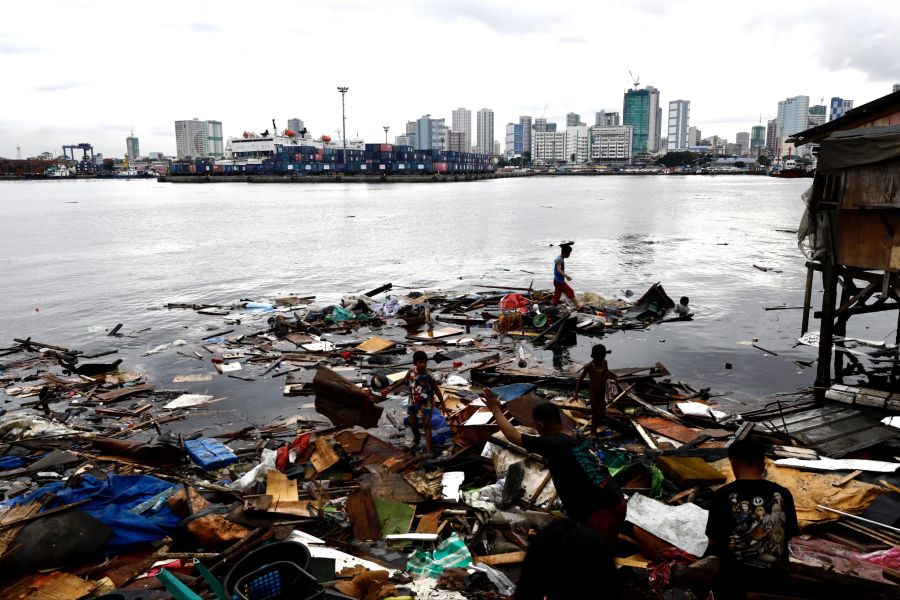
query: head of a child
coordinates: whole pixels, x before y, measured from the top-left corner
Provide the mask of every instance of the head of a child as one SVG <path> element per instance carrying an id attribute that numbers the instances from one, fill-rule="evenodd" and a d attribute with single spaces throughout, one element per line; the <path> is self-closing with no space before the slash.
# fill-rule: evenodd
<path id="1" fill-rule="evenodd" d="M 571 254 L 572 250 L 572 246 L 568 244 L 561 244 L 560 247 L 560 253 L 563 258 L 568 258 Z"/>
<path id="2" fill-rule="evenodd" d="M 765 471 L 765 449 L 758 443 L 752 439 L 746 438 L 747 439 L 737 440 L 730 445 L 728 451 L 728 457 L 730 462 L 736 479 L 761 479 Z"/>
<path id="3" fill-rule="evenodd" d="M 592 347 L 591 356 L 594 363 L 599 365 L 604 362 L 607 354 L 607 350 L 604 344 L 597 344 Z"/>
<path id="4" fill-rule="evenodd" d="M 684 296 L 680 298 L 679 303 L 684 306 L 687 306 L 689 303 L 689 298 L 685 296 Z"/>
<path id="5" fill-rule="evenodd" d="M 413 355 L 413 361 L 415 368 L 418 373 L 424 373 L 427 369 L 427 365 L 428 359 L 427 354 L 423 351 L 416 351 Z"/>
<path id="6" fill-rule="evenodd" d="M 561 412 L 558 406 L 549 402 L 543 402 L 534 407 L 532 415 L 534 426 L 539 435 L 550 435 L 555 433 L 562 429 L 562 421 Z"/>

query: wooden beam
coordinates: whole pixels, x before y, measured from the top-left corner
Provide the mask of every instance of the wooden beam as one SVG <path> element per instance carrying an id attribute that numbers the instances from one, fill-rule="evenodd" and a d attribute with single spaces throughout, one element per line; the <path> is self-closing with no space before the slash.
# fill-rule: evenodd
<path id="1" fill-rule="evenodd" d="M 526 552 L 522 551 L 515 551 L 506 553 L 484 556 L 475 556 L 472 561 L 476 563 L 481 563 L 493 566 L 494 565 L 502 565 L 515 564 L 523 562 L 525 558 Z"/>

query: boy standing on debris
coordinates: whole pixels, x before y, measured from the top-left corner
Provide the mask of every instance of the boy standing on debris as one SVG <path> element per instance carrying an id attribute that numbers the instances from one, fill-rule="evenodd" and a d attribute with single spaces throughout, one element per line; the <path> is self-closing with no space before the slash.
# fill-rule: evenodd
<path id="1" fill-rule="evenodd" d="M 581 385 L 586 376 L 590 378 L 589 396 L 592 413 L 591 430 L 592 436 L 596 437 L 598 428 L 601 424 L 606 414 L 607 392 L 607 383 L 609 379 L 615 380 L 619 377 L 609 370 L 605 358 L 608 351 L 602 343 L 593 346 L 591 354 L 593 360 L 584 367 L 576 383 L 574 397 L 577 401 Z"/>
<path id="2" fill-rule="evenodd" d="M 791 494 L 786 488 L 765 479 L 765 453 L 763 448 L 750 438 L 733 442 L 727 452 L 736 480 L 716 491 L 711 503 L 706 532 L 710 542 L 708 553 L 720 558 L 721 564 L 716 586 L 722 597 L 731 597 L 742 590 L 778 587 L 770 568 L 779 563 L 787 563 L 789 558 L 788 545 L 789 539 L 799 533 L 794 501 Z"/>
<path id="3" fill-rule="evenodd" d="M 568 285 L 567 281 L 571 281 L 572 277 L 565 272 L 565 259 L 571 255 L 572 247 L 572 243 L 562 243 L 560 246 L 560 255 L 554 260 L 554 278 L 553 282 L 554 288 L 554 293 L 552 303 L 554 306 L 558 305 L 561 295 L 564 295 L 571 299 L 577 311 L 581 307 L 576 298 L 573 289 Z"/>
<path id="4" fill-rule="evenodd" d="M 602 536 L 610 550 L 614 548 L 619 532 L 624 521 L 626 509 L 623 493 L 595 452 L 588 440 L 576 438 L 563 424 L 559 407 L 549 402 L 536 405 L 533 410 L 534 425 L 539 435 L 535 436 L 523 434 L 516 429 L 504 415 L 499 398 L 486 388 L 484 392 L 486 404 L 491 411 L 501 431 L 511 443 L 521 446 L 527 451 L 541 456 L 546 460 L 555 488 L 568 516 L 594 530 Z"/>
<path id="5" fill-rule="evenodd" d="M 431 419 L 435 395 L 442 404 L 444 399 L 440 389 L 427 367 L 428 358 L 426 353 L 422 351 L 416 351 L 413 355 L 414 368 L 409 370 L 405 378 L 382 390 L 381 395 L 386 397 L 390 391 L 404 384 L 409 385 L 408 422 L 414 437 L 413 443 L 415 448 L 419 447 L 421 436 L 419 429 L 419 420 L 421 419 L 425 434 L 426 451 L 430 454 L 432 453 L 432 442 Z"/>

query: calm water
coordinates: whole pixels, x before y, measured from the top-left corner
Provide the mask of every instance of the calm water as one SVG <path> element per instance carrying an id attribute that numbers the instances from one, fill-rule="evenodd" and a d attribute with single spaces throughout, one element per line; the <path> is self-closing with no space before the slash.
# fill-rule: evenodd
<path id="1" fill-rule="evenodd" d="M 800 329 L 801 310 L 763 311 L 764 306 L 800 306 L 806 269 L 794 235 L 777 230 L 795 230 L 803 211 L 800 195 L 809 182 L 744 176 L 688 177 L 649 177 L 537 178 L 434 185 L 288 185 L 236 184 L 180 185 L 144 181 L 0 182 L 0 348 L 19 336 L 76 347 L 110 342 L 96 331 L 122 322 L 128 332 L 152 329 L 117 343 L 135 351 L 128 367 L 153 369 L 162 359 L 137 352 L 180 337 L 195 340 L 203 335 L 183 327 L 221 324 L 208 316 L 205 322 L 184 311 L 147 310 L 172 302 L 224 302 L 295 292 L 331 299 L 386 283 L 421 288 L 470 288 L 476 284 L 549 287 L 556 241 L 577 240 L 567 266 L 577 292 L 592 291 L 614 298 L 630 288 L 638 295 L 658 280 L 674 299 L 687 294 L 697 315 L 695 322 L 658 325 L 647 331 L 619 333 L 607 337 L 611 366 L 646 366 L 661 360 L 680 381 L 746 400 L 811 385 L 815 373 L 791 362 L 815 358 L 813 348 L 793 348 Z M 753 338 L 779 356 L 771 356 L 742 343 Z M 587 358 L 586 344 L 571 353 L 575 361 Z M 766 273 L 752 267 L 753 263 L 775 269 Z"/>

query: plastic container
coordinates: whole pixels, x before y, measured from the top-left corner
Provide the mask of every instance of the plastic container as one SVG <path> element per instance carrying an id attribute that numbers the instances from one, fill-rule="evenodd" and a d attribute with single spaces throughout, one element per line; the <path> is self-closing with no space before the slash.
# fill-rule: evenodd
<path id="1" fill-rule="evenodd" d="M 292 562 L 278 561 L 264 566 L 242 577 L 235 585 L 235 591 L 238 597 L 244 600 L 314 600 L 322 598 L 324 594 L 323 588 L 312 576 Z"/>
<path id="2" fill-rule="evenodd" d="M 205 470 L 210 470 L 220 468 L 238 462 L 238 458 L 230 449 L 220 442 L 214 439 L 205 438 L 194 440 L 189 440 L 185 442 L 185 450 L 193 462 Z"/>
<path id="3" fill-rule="evenodd" d="M 246 575 L 268 564 L 278 561 L 289 561 L 305 571 L 309 568 L 311 558 L 308 548 L 302 543 L 291 541 L 285 541 L 271 543 L 252 551 L 234 565 L 224 579 L 223 586 L 228 597 L 234 598 L 236 583 Z"/>

